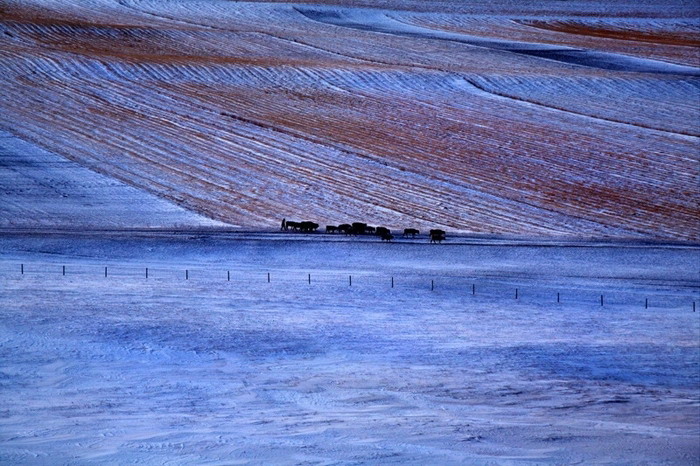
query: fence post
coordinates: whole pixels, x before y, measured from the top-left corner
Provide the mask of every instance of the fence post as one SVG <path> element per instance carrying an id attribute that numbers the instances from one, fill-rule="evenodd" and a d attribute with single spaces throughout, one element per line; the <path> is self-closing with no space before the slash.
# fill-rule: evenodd
<path id="1" fill-rule="evenodd" d="M 517 301 L 518 297 L 518 288 L 516 288 L 515 291 L 515 298 Z"/>
<path id="2" fill-rule="evenodd" d="M 271 281 L 270 273 L 268 271 L 267 276 L 267 282 L 270 283 Z"/>
<path id="3" fill-rule="evenodd" d="M 62 273 L 64 277 L 66 273 L 66 268 L 64 264 L 62 267 Z"/>
<path id="4" fill-rule="evenodd" d="M 353 276 L 349 275 L 349 285 L 351 288 L 352 284 L 352 277 Z"/>
<path id="5" fill-rule="evenodd" d="M 391 280 L 391 288 L 394 288 L 394 278 L 392 275 Z"/>
<path id="6" fill-rule="evenodd" d="M 311 284 L 311 275 L 309 272 L 308 277 L 308 283 Z"/>
<path id="7" fill-rule="evenodd" d="M 186 269 L 186 280 L 188 280 L 188 269 Z"/>
<path id="8" fill-rule="evenodd" d="M 472 295 L 475 295 L 475 284 L 472 284 Z"/>
<path id="9" fill-rule="evenodd" d="M 645 298 L 645 309 L 648 309 L 648 298 Z"/>
<path id="10" fill-rule="evenodd" d="M 106 278 L 108 273 L 107 271 L 107 267 L 105 267 L 104 274 L 104 275 Z"/>
<path id="11" fill-rule="evenodd" d="M 561 293 L 557 292 L 557 303 L 560 303 L 560 294 Z"/>
<path id="12" fill-rule="evenodd" d="M 145 276 L 147 280 L 148 278 L 148 267 L 146 267 L 145 272 Z"/>
<path id="13" fill-rule="evenodd" d="M 434 291 L 434 280 L 431 280 L 431 291 Z"/>
<path id="14" fill-rule="evenodd" d="M 227 271 L 227 281 L 230 281 L 230 271 Z"/>
<path id="15" fill-rule="evenodd" d="M 604 305 L 604 301 L 602 293 L 600 296 L 600 306 L 603 306 Z"/>
<path id="16" fill-rule="evenodd" d="M 23 276 L 24 272 L 24 264 L 21 264 L 21 273 Z"/>
<path id="17" fill-rule="evenodd" d="M 693 312 L 696 312 L 696 304 L 694 300 L 693 303 Z"/>

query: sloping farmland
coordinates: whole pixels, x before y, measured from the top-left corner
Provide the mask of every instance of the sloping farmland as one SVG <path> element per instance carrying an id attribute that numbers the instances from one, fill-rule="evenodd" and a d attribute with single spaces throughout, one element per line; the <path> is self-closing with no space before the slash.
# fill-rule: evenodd
<path id="1" fill-rule="evenodd" d="M 218 221 L 250 228 L 273 228 L 284 217 L 330 223 L 361 221 L 390 226 L 443 227 L 453 231 L 547 236 L 626 237 L 697 241 L 700 237 L 700 167 L 698 154 L 700 84 L 697 53 L 698 9 L 680 2 L 663 9 L 644 3 L 637 10 L 573 3 L 545 16 L 535 7 L 496 8 L 483 1 L 467 7 L 458 2 L 383 2 L 380 9 L 357 3 L 315 5 L 286 3 L 111 1 L 65 2 L 7 1 L 0 11 L 0 129 L 99 172 Z"/>

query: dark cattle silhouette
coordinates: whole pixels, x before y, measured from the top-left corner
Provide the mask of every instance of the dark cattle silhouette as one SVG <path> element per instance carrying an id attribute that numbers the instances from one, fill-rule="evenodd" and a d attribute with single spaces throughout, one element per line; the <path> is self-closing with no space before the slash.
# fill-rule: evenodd
<path id="1" fill-rule="evenodd" d="M 380 236 L 382 241 L 391 241 L 394 237 L 393 235 L 388 232 L 382 232 L 382 233 Z"/>
<path id="2" fill-rule="evenodd" d="M 299 229 L 303 232 L 312 232 L 317 230 L 319 226 L 319 224 L 309 221 L 304 221 L 299 223 Z"/>
<path id="3" fill-rule="evenodd" d="M 354 235 L 360 235 L 364 234 L 368 224 L 359 222 L 354 222 L 351 227 L 351 233 Z"/>
<path id="4" fill-rule="evenodd" d="M 438 229 L 431 229 L 430 232 L 430 243 L 440 243 L 444 240 L 446 239 L 446 235 L 445 231 Z"/>
<path id="5" fill-rule="evenodd" d="M 377 227 L 375 231 L 378 236 L 390 235 L 392 233 L 391 232 L 388 228 L 379 226 L 381 227 Z"/>
<path id="6" fill-rule="evenodd" d="M 390 241 L 395 238 L 391 233 L 390 229 L 381 226 L 377 227 L 370 226 L 362 222 L 355 222 L 351 224 L 326 225 L 325 230 L 326 233 L 344 233 L 347 235 L 359 235 L 374 234 L 380 237 L 382 241 Z M 317 223 L 309 221 L 296 222 L 283 219 L 281 230 L 287 230 L 298 231 L 307 233 L 316 232 L 319 227 Z M 446 239 L 446 231 L 439 229 L 431 229 L 429 235 L 430 239 L 430 243 L 440 243 Z M 403 230 L 403 237 L 410 236 L 414 238 L 421 233 L 419 230 L 412 228 L 407 228 Z"/>
<path id="7" fill-rule="evenodd" d="M 295 222 L 293 221 L 286 221 L 285 229 L 294 231 L 309 232 L 313 232 L 317 230 L 319 226 L 318 224 L 310 221 Z"/>

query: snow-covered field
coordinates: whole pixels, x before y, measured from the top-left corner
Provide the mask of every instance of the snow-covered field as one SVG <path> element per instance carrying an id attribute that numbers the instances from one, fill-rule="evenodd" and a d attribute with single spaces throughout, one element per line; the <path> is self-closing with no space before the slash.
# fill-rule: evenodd
<path id="1" fill-rule="evenodd" d="M 0 131 L 0 191 L 2 198 L 0 209 L 0 229 L 113 229 L 134 228 L 221 227 L 225 224 L 203 217 L 150 194 L 98 173 L 70 160 L 42 149 L 7 132 Z"/>
<path id="2" fill-rule="evenodd" d="M 697 464 L 700 457 L 700 151 L 699 8 L 695 0 L 516 2 L 501 0 L 321 0 L 312 3 L 199 0 L 3 0 L 0 7 L 0 464 L 488 464 L 531 463 Z M 424 236 L 384 243 L 373 238 L 277 232 L 281 218 L 330 224 L 357 221 L 394 228 L 419 227 Z M 438 226 L 449 230 L 446 244 L 429 244 L 424 231 Z"/>
<path id="3" fill-rule="evenodd" d="M 321 464 L 342 463 L 437 464 L 492 463 L 697 463 L 700 432 L 700 313 L 691 309 L 698 300 L 698 247 L 633 244 L 537 244 L 489 239 L 454 238 L 449 244 L 429 245 L 425 239 L 391 243 L 317 235 L 217 233 L 85 233 L 81 235 L 3 235 L 0 268 L 0 463 L 244 463 Z"/>

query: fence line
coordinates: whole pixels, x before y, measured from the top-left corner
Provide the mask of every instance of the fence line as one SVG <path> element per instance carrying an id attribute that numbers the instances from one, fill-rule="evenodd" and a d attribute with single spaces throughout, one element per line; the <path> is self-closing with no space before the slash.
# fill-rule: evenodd
<path id="1" fill-rule="evenodd" d="M 434 292 L 449 291 L 462 292 L 466 295 L 477 296 L 477 281 L 480 285 L 478 297 L 506 297 L 508 277 L 498 280 L 486 280 L 480 277 L 473 277 L 450 275 L 428 279 L 425 273 L 406 276 L 404 283 L 412 283 L 415 290 L 421 288 L 419 279 L 426 280 L 424 289 Z M 527 287 L 515 286 L 509 289 L 517 302 L 523 302 L 530 290 L 531 301 L 541 304 L 583 301 L 593 303 L 591 298 L 594 288 L 590 286 L 567 290 L 553 283 L 538 283 L 533 281 L 532 286 Z M 624 303 L 629 304 L 629 296 L 639 298 L 639 306 L 645 309 L 665 307 L 659 303 L 666 297 L 666 301 L 684 302 L 695 313 L 697 297 L 671 289 L 664 292 L 640 289 L 625 289 L 614 292 L 609 290 L 605 293 L 598 293 L 598 302 L 600 307 L 609 307 L 615 305 L 615 300 L 611 296 L 626 296 L 628 300 Z M 61 265 L 60 272 L 63 277 L 77 277 L 98 275 L 91 271 L 97 266 L 89 264 L 74 266 Z M 135 267 L 104 266 L 104 278 L 110 279 L 137 278 L 138 274 L 131 273 Z M 51 267 L 58 264 L 33 264 L 38 270 L 37 272 L 22 262 L 16 272 L 19 277 L 52 274 Z M 305 273 L 307 285 L 337 283 L 332 277 L 340 278 L 341 271 L 332 271 L 320 274 L 312 281 L 312 273 Z M 380 285 L 382 281 L 388 279 L 385 283 L 389 289 L 394 289 L 397 284 L 395 277 L 372 272 L 355 274 L 364 279 L 371 277 L 373 285 Z M 177 280 L 173 273 L 178 270 L 172 267 L 159 269 L 163 273 L 159 278 L 152 273 L 157 270 L 145 266 L 145 279 L 163 280 L 169 278 Z M 199 267 L 195 270 L 203 270 L 209 273 L 194 275 L 201 280 L 215 281 L 217 277 L 211 272 L 224 272 L 217 268 Z M 255 271 L 266 278 L 267 283 L 272 283 L 272 272 Z M 232 270 L 226 270 L 226 274 L 221 277 L 222 281 L 232 282 Z M 251 271 L 239 270 L 239 275 L 251 281 Z M 190 268 L 184 268 L 184 280 L 191 281 Z M 347 280 L 347 287 L 353 287 L 353 274 L 349 274 Z M 292 278 L 285 277 L 276 279 L 276 282 L 292 282 Z M 575 296 L 580 299 L 564 300 L 565 296 Z M 356 281 L 355 285 L 363 285 L 362 281 Z M 654 297 L 655 301 L 650 301 L 649 295 Z M 129 270 L 126 274 L 118 271 Z M 551 296 L 552 301 L 548 301 L 547 296 Z M 459 285 L 464 286 L 463 292 Z M 456 285 L 455 281 L 462 282 Z"/>

